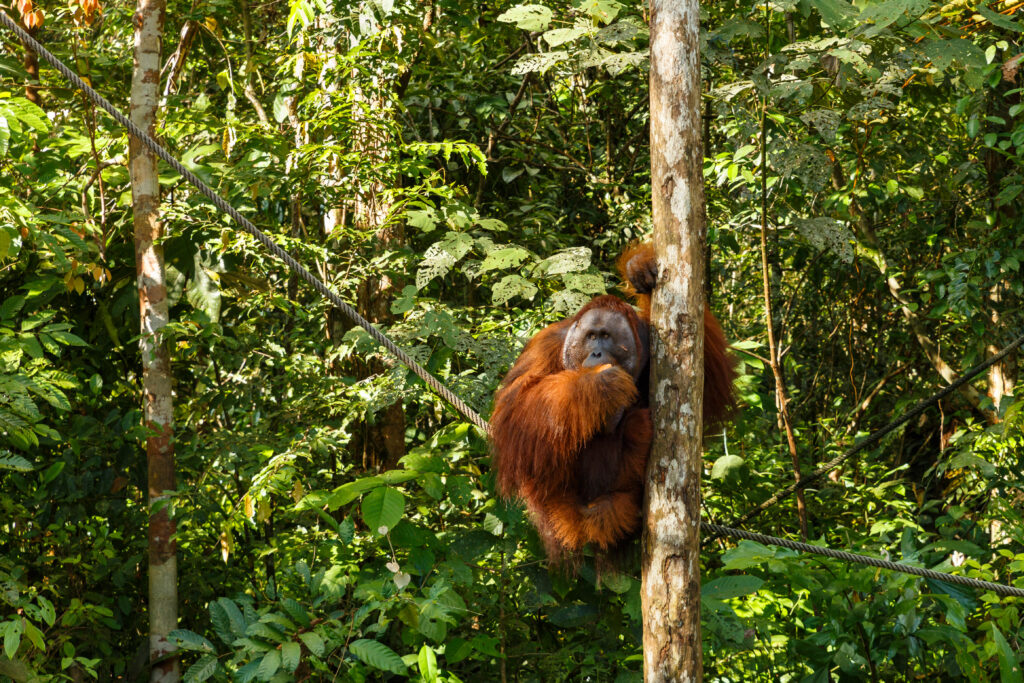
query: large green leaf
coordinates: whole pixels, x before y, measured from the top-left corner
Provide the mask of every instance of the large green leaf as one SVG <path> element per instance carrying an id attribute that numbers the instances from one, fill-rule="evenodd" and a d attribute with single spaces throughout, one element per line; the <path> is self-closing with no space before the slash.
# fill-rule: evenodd
<path id="1" fill-rule="evenodd" d="M 379 530 L 383 528 L 390 530 L 400 521 L 404 513 L 405 497 L 400 491 L 389 487 L 380 487 L 368 494 L 363 500 L 361 506 L 362 517 L 367 526 L 373 530 Z"/>
<path id="2" fill-rule="evenodd" d="M 498 21 L 515 24 L 520 29 L 533 32 L 546 30 L 552 19 L 553 15 L 551 10 L 545 6 L 534 4 L 524 4 L 513 7 L 497 17 Z"/>
<path id="3" fill-rule="evenodd" d="M 263 657 L 257 671 L 257 677 L 262 681 L 270 681 L 281 667 L 281 653 L 275 649 L 267 652 Z"/>
<path id="4" fill-rule="evenodd" d="M 13 454 L 7 451 L 0 451 L 0 470 L 12 470 L 22 472 L 28 472 L 34 469 L 32 464 L 28 460 L 21 456 Z"/>
<path id="5" fill-rule="evenodd" d="M 281 655 L 281 665 L 287 672 L 294 672 L 297 668 L 300 662 L 301 656 L 301 646 L 295 642 L 287 642 L 282 644 Z"/>
<path id="6" fill-rule="evenodd" d="M 204 654 L 186 670 L 183 679 L 186 683 L 200 683 L 208 679 L 218 670 L 219 666 L 218 659 L 211 654 Z"/>
<path id="7" fill-rule="evenodd" d="M 310 652 L 319 657 L 323 656 L 326 650 L 324 640 L 314 631 L 309 631 L 298 634 L 300 639 Z"/>
<path id="8" fill-rule="evenodd" d="M 210 653 L 215 652 L 215 648 L 209 640 L 202 636 L 189 630 L 181 629 L 170 631 L 168 635 L 169 640 L 177 644 L 178 648 Z"/>
<path id="9" fill-rule="evenodd" d="M 386 645 L 378 641 L 366 639 L 360 639 L 351 643 L 349 649 L 362 661 L 368 665 L 378 669 L 400 675 L 406 675 L 407 669 L 401 657 Z"/>

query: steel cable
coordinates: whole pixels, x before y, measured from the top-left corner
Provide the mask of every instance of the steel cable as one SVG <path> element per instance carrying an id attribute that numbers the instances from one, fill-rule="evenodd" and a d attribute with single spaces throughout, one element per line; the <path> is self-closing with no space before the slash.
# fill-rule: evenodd
<path id="1" fill-rule="evenodd" d="M 844 551 L 802 543 L 705 522 L 701 522 L 701 529 L 717 536 L 728 536 L 769 545 L 774 545 L 805 553 L 811 553 L 851 563 L 860 564 L 917 576 L 923 578 L 957 584 L 982 590 L 990 590 L 1002 596 L 1024 597 L 1024 589 L 958 575 L 951 574 Z"/>

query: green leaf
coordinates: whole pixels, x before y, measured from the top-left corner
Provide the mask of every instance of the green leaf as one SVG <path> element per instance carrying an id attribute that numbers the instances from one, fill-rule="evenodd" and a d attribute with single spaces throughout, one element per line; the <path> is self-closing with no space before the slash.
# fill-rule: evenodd
<path id="1" fill-rule="evenodd" d="M 311 653 L 319 657 L 323 656 L 325 652 L 325 644 L 322 638 L 314 631 L 307 632 L 299 633 L 299 638 Z"/>
<path id="2" fill-rule="evenodd" d="M 419 672 L 425 683 L 436 683 L 438 676 L 438 671 L 436 655 L 433 650 L 428 645 L 424 644 L 420 649 L 417 660 L 418 660 Z"/>
<path id="3" fill-rule="evenodd" d="M 905 14 L 915 19 L 927 9 L 927 3 L 914 0 L 887 0 L 867 5 L 862 11 L 858 20 L 859 24 L 874 24 L 863 33 L 868 36 L 875 35 L 890 25 Z"/>
<path id="4" fill-rule="evenodd" d="M 406 285 L 403 289 L 400 296 L 393 301 L 390 307 L 391 314 L 401 315 L 410 311 L 415 307 L 415 298 L 418 291 L 414 285 Z"/>
<path id="5" fill-rule="evenodd" d="M 289 0 L 289 15 L 286 22 L 286 30 L 289 35 L 295 35 L 296 31 L 296 26 L 300 25 L 302 29 L 306 28 L 312 23 L 316 16 L 314 6 L 305 0 Z M 275 119 L 277 116 L 277 106 L 275 100 Z M 278 122 L 282 121 L 287 117 L 286 113 L 284 118 L 277 118 Z"/>
<path id="6" fill-rule="evenodd" d="M 39 106 L 24 98 L 18 97 L 11 99 L 12 108 L 18 120 L 40 132 L 45 132 L 49 130 L 51 126 L 46 114 Z"/>
<path id="7" fill-rule="evenodd" d="M 217 623 L 217 616 L 214 611 L 215 606 L 222 611 L 229 627 L 231 633 L 237 638 L 246 634 L 247 623 L 245 618 L 235 602 L 226 597 L 222 597 L 210 605 L 211 616 L 216 626 Z M 233 638 L 224 641 L 229 644 L 235 639 Z"/>
<path id="8" fill-rule="evenodd" d="M 236 635 L 232 630 L 230 620 L 223 606 L 218 602 L 211 602 L 209 605 L 209 611 L 214 631 L 220 640 L 224 643 L 229 645 L 236 639 Z"/>
<path id="9" fill-rule="evenodd" d="M 544 40 L 552 47 L 556 47 L 565 43 L 571 42 L 584 35 L 591 33 L 593 29 L 587 26 L 575 26 L 570 28 L 559 28 L 546 31 L 543 35 Z"/>
<path id="10" fill-rule="evenodd" d="M 48 626 L 52 626 L 54 624 L 56 616 L 55 609 L 51 601 L 42 595 L 38 595 L 35 600 L 39 606 L 41 616 Z"/>
<path id="11" fill-rule="evenodd" d="M 504 524 L 500 519 L 491 513 L 486 513 L 483 524 L 484 529 L 496 536 L 501 536 L 504 530 Z"/>
<path id="12" fill-rule="evenodd" d="M 204 637 L 189 630 L 183 629 L 177 629 L 172 631 L 168 635 L 168 639 L 175 644 L 181 649 L 212 653 L 216 651 L 212 643 Z"/>
<path id="13" fill-rule="evenodd" d="M 255 660 L 238 669 L 235 674 L 234 679 L 238 683 L 248 683 L 256 677 L 261 661 L 262 660 Z"/>
<path id="14" fill-rule="evenodd" d="M 553 66 L 570 59 L 570 52 L 563 50 L 542 53 L 532 53 L 519 58 L 510 72 L 513 75 L 523 75 L 534 72 L 544 73 Z M 502 174 L 503 180 L 507 183 L 521 175 L 524 169 L 513 169 L 507 166 L 508 173 L 503 169 Z"/>
<path id="15" fill-rule="evenodd" d="M 10 248 L 13 244 L 12 235 L 6 230 L 0 227 L 0 260 L 6 259 L 10 252 Z"/>
<path id="16" fill-rule="evenodd" d="M 578 5 L 579 9 L 587 14 L 593 19 L 603 23 L 607 23 L 615 19 L 623 4 L 617 0 L 581 0 Z"/>
<path id="17" fill-rule="evenodd" d="M 418 290 L 423 289 L 434 277 L 444 277 L 456 263 L 464 257 L 473 246 L 473 239 L 469 234 L 449 231 L 443 239 L 428 247 L 417 271 L 416 278 L 416 286 Z"/>
<path id="18" fill-rule="evenodd" d="M 592 258 L 592 250 L 587 247 L 576 247 L 562 250 L 550 256 L 537 264 L 537 269 L 547 276 L 551 276 L 584 271 L 590 267 Z"/>
<path id="19" fill-rule="evenodd" d="M 981 3 L 977 3 L 976 11 L 992 24 L 1001 28 L 1020 33 L 1024 31 L 1024 26 L 1018 22 L 1013 21 L 1006 16 L 992 10 L 988 7 Z"/>
<path id="20" fill-rule="evenodd" d="M 197 683 L 204 681 L 211 677 L 218 670 L 218 660 L 213 654 L 203 654 L 185 673 L 183 679 L 186 683 L 196 682 Z"/>
<path id="21" fill-rule="evenodd" d="M 6 155 L 9 148 L 9 142 L 11 135 L 7 119 L 4 116 L 0 115 L 0 156 Z"/>
<path id="22" fill-rule="evenodd" d="M 545 31 L 553 18 L 552 10 L 542 5 L 530 4 L 523 4 L 512 8 L 497 17 L 498 21 L 515 24 L 518 28 L 528 31 Z"/>
<path id="23" fill-rule="evenodd" d="M 405 483 L 413 480 L 417 478 L 417 473 L 409 471 L 395 469 L 386 471 L 379 475 L 382 482 L 388 485 L 395 485 Z"/>
<path id="24" fill-rule="evenodd" d="M 355 528 L 353 519 L 351 516 L 346 518 L 338 524 L 337 532 L 340 539 L 345 543 L 351 543 L 354 538 Z"/>
<path id="25" fill-rule="evenodd" d="M 60 474 L 67 464 L 65 461 L 58 461 L 45 470 L 42 477 L 42 483 L 46 484 L 52 481 Z"/>
<path id="26" fill-rule="evenodd" d="M 298 643 L 291 641 L 283 644 L 281 651 L 281 664 L 283 668 L 289 672 L 294 672 L 300 663 L 301 655 L 301 647 Z"/>
<path id="27" fill-rule="evenodd" d="M 262 622 L 253 622 L 248 625 L 246 629 L 245 635 L 262 639 L 274 643 L 280 643 L 284 641 L 284 637 L 281 631 L 272 627 L 268 623 Z"/>
<path id="28" fill-rule="evenodd" d="M 439 500 L 443 497 L 445 488 L 443 483 L 439 474 L 432 472 L 425 472 L 420 477 L 419 482 L 424 491 L 435 500 Z"/>
<path id="29" fill-rule="evenodd" d="M 1001 632 L 993 622 L 991 626 L 993 640 L 996 645 L 996 650 L 999 661 L 1001 683 L 1019 683 L 1023 680 L 1020 663 L 1007 641 Z"/>
<path id="30" fill-rule="evenodd" d="M 13 454 L 7 451 L 2 451 L 0 454 L 0 470 L 10 470 L 22 472 L 28 472 L 34 469 L 33 465 L 28 460 L 21 456 Z"/>
<path id="31" fill-rule="evenodd" d="M 492 270 L 506 269 L 520 265 L 523 261 L 530 257 L 530 253 L 526 250 L 519 247 L 508 247 L 491 251 L 486 257 L 479 267 L 479 272 L 484 272 Z"/>
<path id="32" fill-rule="evenodd" d="M 407 469 L 419 473 L 426 472 L 443 473 L 445 468 L 443 459 L 438 456 L 434 455 L 419 453 L 409 453 L 401 458 L 399 462 Z"/>
<path id="33" fill-rule="evenodd" d="M 406 220 L 408 225 L 418 228 L 424 232 L 432 232 L 437 226 L 438 219 L 435 211 L 430 208 L 422 210 L 410 210 L 406 212 Z"/>
<path id="34" fill-rule="evenodd" d="M 780 552 L 752 541 L 742 540 L 736 547 L 725 552 L 722 557 L 725 570 L 741 570 L 760 565 L 777 558 Z"/>
<path id="35" fill-rule="evenodd" d="M 344 484 L 333 491 L 328 498 L 326 504 L 328 510 L 333 511 L 342 506 L 346 505 L 368 491 L 378 488 L 382 485 L 382 481 L 379 476 L 366 477 Z"/>
<path id="36" fill-rule="evenodd" d="M 838 27 L 842 27 L 848 24 L 853 16 L 857 14 L 857 10 L 850 4 L 842 0 L 809 0 L 809 4 L 813 7 L 818 10 L 822 18 L 829 26 Z"/>
<path id="37" fill-rule="evenodd" d="M 601 581 L 602 585 L 608 588 L 615 593 L 621 595 L 625 594 L 632 588 L 635 583 L 634 579 L 627 574 L 622 572 L 606 572 L 601 577 Z"/>
<path id="38" fill-rule="evenodd" d="M 377 531 L 385 527 L 390 530 L 397 524 L 404 514 L 405 498 L 401 491 L 388 487 L 382 487 L 373 491 L 362 500 L 361 511 L 363 520 L 371 530 Z"/>
<path id="39" fill-rule="evenodd" d="M 473 647 L 471 643 L 463 638 L 453 637 L 446 641 L 444 654 L 447 664 L 453 664 L 463 660 L 473 652 Z"/>
<path id="40" fill-rule="evenodd" d="M 350 644 L 350 651 L 366 664 L 380 670 L 387 671 L 399 675 L 406 675 L 407 669 L 401 657 L 386 645 L 378 641 L 366 639 L 359 639 Z"/>
<path id="41" fill-rule="evenodd" d="M 952 457 L 948 462 L 948 469 L 978 468 L 985 477 L 993 477 L 996 473 L 996 467 L 985 459 L 969 451 L 964 451 Z"/>
<path id="42" fill-rule="evenodd" d="M 738 473 L 745 464 L 744 458 L 734 455 L 725 455 L 717 458 L 712 468 L 711 477 L 714 480 L 721 480 Z"/>
<path id="43" fill-rule="evenodd" d="M 747 575 L 725 576 L 701 585 L 701 600 L 723 600 L 740 597 L 754 593 L 763 585 L 764 581 L 757 577 Z"/>
<path id="44" fill-rule="evenodd" d="M 500 232 L 509 230 L 507 224 L 498 219 L 488 218 L 481 218 L 476 220 L 476 224 L 483 229 L 490 232 Z"/>
<path id="45" fill-rule="evenodd" d="M 281 663 L 281 653 L 275 649 L 267 652 L 260 663 L 257 672 L 257 677 L 263 681 L 270 681 L 279 670 Z"/>
<path id="46" fill-rule="evenodd" d="M 46 648 L 42 631 L 35 626 L 32 622 L 27 619 L 24 620 L 25 635 L 35 648 L 45 653 Z"/>
<path id="47" fill-rule="evenodd" d="M 492 301 L 494 305 L 499 306 L 505 304 L 512 298 L 516 296 L 520 296 L 525 299 L 532 300 L 537 292 L 537 287 L 520 275 L 513 274 L 506 276 L 492 288 Z"/>
<path id="48" fill-rule="evenodd" d="M 218 322 L 221 308 L 221 295 L 220 288 L 216 280 L 210 274 L 215 272 L 207 269 L 203 264 L 200 253 L 197 251 L 194 257 L 195 261 L 193 275 L 186 288 L 186 299 L 196 309 L 206 314 L 212 322 Z"/>
<path id="49" fill-rule="evenodd" d="M 22 635 L 24 627 L 24 619 L 17 617 L 11 621 L 6 623 L 6 628 L 4 636 L 4 652 L 8 659 L 14 659 L 20 645 Z"/>
<path id="50" fill-rule="evenodd" d="M 309 628 L 311 621 L 311 617 L 303 606 L 297 600 L 290 598 L 284 598 L 281 602 L 282 608 L 297 622 L 304 628 Z"/>
<path id="51" fill-rule="evenodd" d="M 72 410 L 69 401 L 65 394 L 45 380 L 38 380 L 38 378 L 33 378 L 26 382 L 26 386 L 34 393 L 42 398 L 53 407 L 65 412 Z"/>

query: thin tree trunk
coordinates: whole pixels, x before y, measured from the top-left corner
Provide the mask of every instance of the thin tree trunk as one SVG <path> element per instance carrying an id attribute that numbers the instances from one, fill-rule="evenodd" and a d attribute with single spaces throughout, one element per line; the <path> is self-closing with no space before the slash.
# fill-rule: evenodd
<path id="1" fill-rule="evenodd" d="M 651 400 L 655 435 L 647 476 L 642 588 L 644 669 L 645 681 L 702 681 L 699 538 L 702 433 L 704 268 L 705 231 L 703 186 L 698 29 L 698 0 L 651 0 L 651 57 L 650 80 L 651 116 L 652 210 L 654 242 L 660 265 L 659 283 L 652 302 Z"/>
<path id="2" fill-rule="evenodd" d="M 30 47 L 26 46 L 23 59 L 23 65 L 29 78 L 24 90 L 25 98 L 37 106 L 41 106 L 41 99 L 38 92 L 39 70 L 38 56 Z M 26 29 L 33 37 L 37 29 Z"/>
<path id="3" fill-rule="evenodd" d="M 149 537 L 149 600 L 151 681 L 178 681 L 180 676 L 178 659 L 167 655 L 175 649 L 166 637 L 177 625 L 177 584 L 175 523 L 170 513 L 170 493 L 175 489 L 175 473 L 172 437 L 173 415 L 169 353 L 160 333 L 169 320 L 162 249 L 159 242 L 163 232 L 159 212 L 160 199 L 156 157 L 133 138 L 130 147 L 135 246 L 142 337 L 140 344 L 143 374 L 143 399 L 144 421 L 150 432 L 147 442 L 148 488 L 150 510 Z M 152 136 L 155 132 L 155 121 L 160 94 L 159 89 L 161 38 L 165 12 L 165 0 L 139 0 L 135 16 L 134 67 L 130 108 L 132 121 Z"/>
<path id="4" fill-rule="evenodd" d="M 1005 399 L 1013 397 L 1017 380 L 1017 359 L 1018 353 L 1014 352 L 1001 362 L 995 364 L 988 369 L 988 394 L 998 415 Z M 1008 291 L 1009 284 L 1000 282 L 990 288 L 989 299 L 991 307 L 990 320 L 992 324 L 990 335 L 993 339 L 1002 330 L 1001 311 L 1005 305 L 1004 298 L 1004 291 Z M 988 344 L 985 351 L 989 356 L 996 355 L 999 351 L 999 344 Z"/>
<path id="5" fill-rule="evenodd" d="M 37 106 L 41 106 L 41 101 L 38 90 L 39 76 L 39 68 L 38 55 L 28 44 L 24 44 L 23 66 L 28 76 L 24 90 L 25 98 Z M 20 15 L 17 22 L 21 28 L 34 37 L 44 21 L 42 11 L 35 9 L 33 3 L 29 2 L 23 6 L 18 7 Z"/>
<path id="6" fill-rule="evenodd" d="M 365 423 L 363 433 L 355 445 L 362 448 L 362 466 L 368 470 L 385 470 L 394 468 L 405 452 L 405 416 L 403 402 L 400 400 L 378 411 L 373 421 Z M 353 214 L 356 227 L 367 233 L 372 232 L 377 254 L 398 248 L 405 241 L 404 224 L 400 222 L 385 224 L 391 209 L 384 182 L 379 178 L 359 183 Z M 375 82 L 370 88 L 356 85 L 353 109 L 353 119 L 362 125 L 356 127 L 354 145 L 366 159 L 371 160 L 373 168 L 382 168 L 390 161 L 386 128 L 376 124 L 371 117 L 390 115 L 384 96 L 372 90 L 380 84 Z M 375 273 L 367 276 L 359 285 L 357 307 L 361 315 L 377 325 L 391 321 L 390 304 L 396 290 L 402 287 L 386 273 Z M 378 361 L 372 361 L 357 370 L 362 377 L 369 377 L 385 371 L 384 365 Z"/>
<path id="7" fill-rule="evenodd" d="M 781 367 L 780 354 L 775 335 L 771 290 L 771 278 L 769 266 L 767 239 L 768 218 L 767 187 L 768 168 L 767 163 L 767 97 L 762 102 L 760 121 L 761 137 L 761 222 L 760 228 L 763 293 L 770 362 L 776 389 L 775 394 L 780 423 L 780 427 L 785 433 L 793 470 L 794 481 L 798 486 L 801 481 L 801 471 L 798 451 L 788 408 L 788 398 Z M 797 513 L 802 538 L 805 542 L 808 537 L 808 528 L 806 504 L 803 489 L 798 489 L 795 496 Z M 765 5 L 766 30 L 765 59 L 769 59 L 771 31 L 771 18 L 770 7 Z"/>

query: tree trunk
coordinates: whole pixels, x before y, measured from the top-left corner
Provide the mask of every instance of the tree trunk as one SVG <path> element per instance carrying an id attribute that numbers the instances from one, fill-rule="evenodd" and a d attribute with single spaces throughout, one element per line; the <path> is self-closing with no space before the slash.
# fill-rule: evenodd
<path id="1" fill-rule="evenodd" d="M 159 242 L 163 232 L 159 212 L 160 199 L 156 157 L 133 138 L 130 145 L 135 247 L 142 337 L 140 343 L 143 377 L 143 401 L 144 421 L 150 432 L 147 442 L 148 488 L 150 510 L 149 537 L 149 600 L 151 681 L 177 681 L 181 677 L 177 658 L 166 656 L 175 649 L 166 637 L 177 625 L 177 593 L 175 523 L 170 513 L 171 493 L 175 488 L 173 445 L 172 441 L 173 417 L 169 352 L 160 332 L 169 320 L 162 249 Z M 132 122 L 153 136 L 159 97 L 161 37 L 165 13 L 165 0 L 139 0 L 135 16 L 134 68 L 130 104 Z"/>
<path id="2" fill-rule="evenodd" d="M 363 425 L 363 432 L 355 440 L 354 447 L 361 450 L 363 468 L 369 470 L 385 470 L 394 468 L 405 451 L 405 417 L 403 401 L 399 400 L 377 412 L 374 418 Z M 379 177 L 359 184 L 353 214 L 356 227 L 364 233 L 373 233 L 374 254 L 379 254 L 396 248 L 404 242 L 404 224 L 400 222 L 387 225 L 386 221 L 391 209 L 384 183 Z M 389 110 L 384 97 L 371 89 L 381 86 L 375 82 L 370 88 L 356 86 L 353 119 L 362 125 L 356 127 L 354 144 L 364 158 L 372 162 L 372 168 L 384 168 L 389 161 L 387 131 L 372 120 L 370 116 L 384 116 Z M 357 308 L 359 313 L 375 324 L 385 324 L 391 320 L 390 303 L 400 286 L 387 273 L 369 274 L 360 284 L 357 297 Z M 385 371 L 385 366 L 380 361 L 369 361 L 356 370 L 360 377 L 369 377 Z"/>
<path id="3" fill-rule="evenodd" d="M 801 471 L 798 451 L 788 405 L 789 400 L 782 371 L 780 350 L 775 337 L 775 323 L 772 306 L 771 273 L 769 262 L 767 241 L 768 221 L 767 179 L 768 175 L 767 152 L 767 97 L 762 102 L 760 123 L 761 131 L 761 213 L 760 237 L 763 293 L 770 365 L 775 382 L 775 394 L 780 430 L 785 433 L 792 463 L 794 480 L 798 486 L 801 482 Z M 806 542 L 808 537 L 807 511 L 803 490 L 797 489 L 795 499 L 802 540 Z M 766 5 L 766 19 L 771 17 Z M 769 55 L 766 47 L 766 61 Z"/>
<path id="4" fill-rule="evenodd" d="M 703 333 L 705 241 L 698 32 L 698 0 L 651 0 L 651 112 L 652 216 L 660 273 L 652 304 L 651 401 L 655 434 L 647 475 L 642 587 L 644 667 L 645 681 L 702 681 L 699 538 L 703 373 Z"/>
<path id="5" fill-rule="evenodd" d="M 39 95 L 39 67 L 38 56 L 27 44 L 24 48 L 23 66 L 29 78 L 24 90 L 25 98 L 37 106 L 41 106 L 41 99 Z M 36 28 L 26 28 L 27 32 L 35 38 Z"/>

